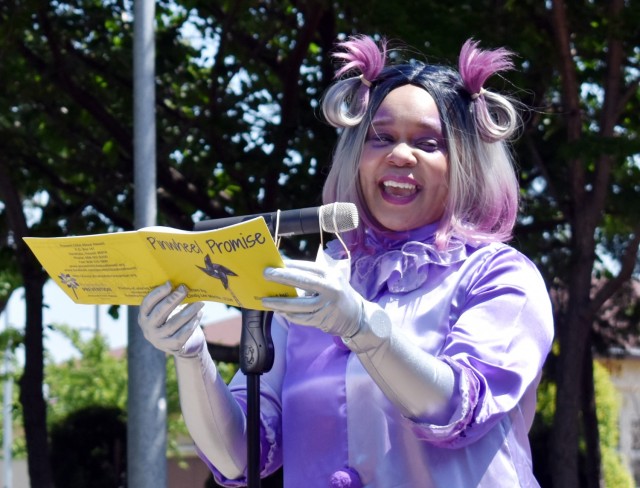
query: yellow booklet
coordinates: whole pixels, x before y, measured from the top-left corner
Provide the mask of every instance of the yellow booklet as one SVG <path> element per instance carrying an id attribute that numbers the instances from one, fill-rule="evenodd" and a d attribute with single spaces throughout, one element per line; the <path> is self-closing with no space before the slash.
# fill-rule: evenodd
<path id="1" fill-rule="evenodd" d="M 285 267 L 264 219 L 257 218 L 239 224 L 215 230 L 191 232 L 164 227 L 149 227 L 134 231 L 72 237 L 48 238 L 24 238 L 25 241 L 49 275 L 74 302 L 81 304 L 110 304 L 139 305 L 149 291 L 167 281 L 174 286 L 185 284 L 190 290 L 186 302 L 212 301 L 254 310 L 264 310 L 260 298 L 267 296 L 297 296 L 294 288 L 270 282 L 264 279 L 262 274 L 265 267 Z"/>

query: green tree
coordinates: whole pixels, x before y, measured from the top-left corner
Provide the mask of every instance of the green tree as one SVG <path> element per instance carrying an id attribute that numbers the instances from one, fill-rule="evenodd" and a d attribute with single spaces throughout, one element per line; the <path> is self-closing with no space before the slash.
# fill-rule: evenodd
<path id="1" fill-rule="evenodd" d="M 0 29 L 4 33 L 0 39 L 0 69 L 2 78 L 7 81 L 0 90 L 0 154 L 0 197 L 4 203 L 2 257 L 9 252 L 16 261 L 25 295 L 26 308 L 24 373 L 20 381 L 20 393 L 28 451 L 29 473 L 33 486 L 51 487 L 51 475 L 46 424 L 46 406 L 42 393 L 44 365 L 42 310 L 43 306 L 42 288 L 47 278 L 22 241 L 26 235 L 61 235 L 93 229 L 107 230 L 101 214 L 112 215 L 112 221 L 121 224 L 127 220 L 115 196 L 120 187 L 105 162 L 114 159 L 114 154 L 109 153 L 106 132 L 99 123 L 90 129 L 87 122 L 93 115 L 109 126 L 113 118 L 96 104 L 96 99 L 108 100 L 110 93 L 96 75 L 81 79 L 68 77 L 68 70 L 86 73 L 77 64 L 92 62 L 87 58 L 60 55 L 68 50 L 75 51 L 69 39 L 59 39 L 51 23 L 55 8 L 41 2 L 5 2 L 0 5 Z M 72 27 L 69 17 L 81 15 L 68 9 L 69 16 L 60 16 L 69 36 L 81 37 Z M 83 164 L 87 171 L 103 175 L 91 181 L 83 171 L 76 170 Z M 2 268 L 15 270 L 7 263 L 4 259 Z M 88 108 L 83 110 L 78 107 L 81 99 Z M 98 44 L 104 37 L 96 36 Z M 59 6 L 59 14 L 65 6 Z"/>
<path id="2" fill-rule="evenodd" d="M 558 349 L 550 358 L 547 372 L 558 385 L 556 416 L 545 465 L 549 463 L 553 487 L 566 488 L 599 486 L 601 475 L 596 409 L 593 399 L 592 346 L 625 345 L 638 339 L 638 291 L 629 285 L 638 278 L 640 164 L 639 155 L 640 54 L 638 50 L 640 4 L 621 0 L 582 3 L 558 1 L 505 1 L 492 2 L 474 1 L 452 4 L 429 5 L 429 27 L 418 21 L 427 4 L 409 1 L 401 12 L 394 4 L 373 3 L 362 13 L 364 23 L 394 39 L 403 39 L 422 51 L 426 44 L 430 60 L 454 60 L 464 39 L 475 36 L 485 47 L 506 46 L 515 51 L 517 71 L 500 80 L 490 80 L 500 88 L 515 93 L 530 109 L 525 114 L 525 128 L 517 146 L 523 210 L 513 243 L 536 261 L 544 275 L 553 298 Z M 586 442 L 588 460 L 581 468 L 578 462 L 580 441 Z M 609 311 L 613 303 L 618 313 L 614 316 Z M 583 485 L 579 479 L 582 472 L 586 477 Z"/>
<path id="3" fill-rule="evenodd" d="M 26 296 L 25 371 L 20 386 L 32 484 L 42 487 L 52 486 L 46 431 L 46 406 L 43 398 L 42 287 L 47 278 L 22 241 L 22 236 L 51 236 L 131 229 L 132 225 L 131 49 L 132 37 L 130 4 L 120 1 L 44 2 L 19 0 L 0 4 L 0 76 L 6 81 L 0 89 L 0 197 L 3 203 L 2 220 L 7 237 L 2 243 L 6 256 L 16 256 Z M 198 21 L 194 5 L 165 2 L 157 2 L 158 157 L 159 204 L 162 223 L 190 229 L 195 212 L 214 218 L 233 212 L 246 213 L 286 206 L 292 197 L 301 205 L 318 203 L 314 195 L 321 179 L 320 162 L 309 150 L 291 151 L 305 137 L 327 154 L 328 148 L 309 127 L 318 125 L 312 113 L 298 108 L 311 106 L 310 99 L 317 98 L 317 69 L 302 76 L 304 64 L 317 62 L 319 50 L 312 40 L 334 13 L 318 3 L 304 5 L 302 11 L 288 2 L 279 3 L 274 10 L 237 3 L 221 6 L 207 3 L 197 7 L 206 14 Z M 202 54 L 184 41 L 182 32 L 189 18 L 201 36 L 211 42 L 221 39 L 213 61 L 200 58 Z M 256 27 L 266 18 L 275 22 L 256 39 Z M 336 37 L 331 27 L 323 41 L 328 44 Z M 302 14 L 309 16 L 310 22 L 298 26 Z M 281 192 L 281 178 L 293 191 Z"/>
<path id="4" fill-rule="evenodd" d="M 527 244 L 539 246 L 538 258 L 557 297 L 566 297 L 555 308 L 559 354 L 555 356 L 553 369 L 558 388 L 554 425 L 551 439 L 550 460 L 553 483 L 556 487 L 579 487 L 578 451 L 581 429 L 585 435 L 588 457 L 586 487 L 599 486 L 601 475 L 597 423 L 593 398 L 592 350 L 591 345 L 592 329 L 606 300 L 613 298 L 631 278 L 637 263 L 638 246 L 640 242 L 640 221 L 636 218 L 639 169 L 636 158 L 638 121 L 630 122 L 638 108 L 638 53 L 636 48 L 638 8 L 617 0 L 604 4 L 566 5 L 558 0 L 550 3 L 546 15 L 548 32 L 553 35 L 547 52 L 553 52 L 551 78 L 544 97 L 547 107 L 534 124 L 530 122 L 525 141 L 529 146 L 524 154 L 532 162 L 527 199 L 542 210 L 533 214 L 533 226 L 541 225 L 544 230 Z M 608 268 L 598 261 L 605 254 L 619 265 Z M 544 194 L 535 191 L 534 182 L 544 177 Z M 600 268 L 604 281 L 595 286 L 594 273 Z M 635 207 L 630 213 L 623 205 Z"/>
<path id="5" fill-rule="evenodd" d="M 99 488 L 110 488 L 126 486 L 124 482 L 126 478 L 126 419 L 123 411 L 116 407 L 90 406 L 73 412 L 64 419 L 52 426 L 51 435 L 53 477 L 55 485 L 68 488 L 84 488 L 88 486 Z"/>
<path id="6" fill-rule="evenodd" d="M 336 133 L 317 118 L 319 96 L 334 74 L 328 54 L 338 34 L 361 32 L 403 40 L 435 61 L 454 61 L 464 39 L 475 36 L 486 47 L 506 45 L 518 53 L 516 72 L 491 82 L 500 88 L 522 87 L 517 94 L 531 108 L 518 149 L 524 211 L 514 243 L 538 262 L 555 299 L 559 351 L 551 357 L 548 370 L 559 386 L 550 462 L 556 488 L 578 487 L 580 432 L 585 432 L 593 467 L 599 466 L 596 418 L 592 400 L 591 348 L 592 326 L 599 320 L 599 332 L 609 327 L 600 312 L 606 300 L 616 300 L 637 266 L 638 230 L 638 57 L 637 42 L 640 19 L 637 2 L 576 3 L 522 1 L 408 2 L 333 3 L 320 0 L 259 2 L 243 1 L 178 0 L 157 2 L 158 197 L 161 223 L 188 229 L 194 220 L 316 204 Z M 44 399 L 42 395 L 42 285 L 47 278 L 22 243 L 21 237 L 83 234 L 132 228 L 131 34 L 131 6 L 123 0 L 58 2 L 14 0 L 0 4 L 0 183 L 1 267 L 20 277 L 12 286 L 25 285 L 28 312 L 25 336 L 26 363 L 21 388 L 31 478 L 38 487 L 50 487 Z M 284 241 L 290 255 L 310 252 L 312 241 Z M 600 476 L 596 471 L 587 480 L 596 484 Z"/>
<path id="7" fill-rule="evenodd" d="M 105 338 L 99 334 L 83 340 L 81 330 L 63 324 L 51 324 L 52 332 L 61 334 L 68 339 L 76 352 L 73 356 L 58 364 L 48 360 L 45 370 L 45 381 L 47 386 L 48 426 L 58 424 L 74 412 L 95 406 L 114 407 L 126 412 L 127 386 L 127 365 L 126 356 L 116 357 L 110 354 L 109 346 Z"/>
<path id="8" fill-rule="evenodd" d="M 615 488 L 635 488 L 635 483 L 633 477 L 623 464 L 618 450 L 619 442 L 619 424 L 621 400 L 620 394 L 615 388 L 605 367 L 596 361 L 593 364 L 594 368 L 595 398 L 597 409 L 598 426 L 602 457 L 604 486 Z"/>
<path id="9" fill-rule="evenodd" d="M 68 339 L 80 357 L 72 357 L 58 364 L 48 361 L 46 368 L 46 376 L 49 431 L 55 425 L 60 425 L 74 413 L 95 407 L 114 408 L 125 413 L 127 406 L 127 363 L 126 354 L 122 356 L 115 356 L 110 352 L 108 343 L 102 335 L 96 335 L 84 340 L 80 330 L 63 324 L 54 324 L 53 329 Z M 167 397 L 169 449 L 172 454 L 176 455 L 179 437 L 187 435 L 187 431 L 181 416 L 176 376 L 172 361 L 167 361 Z M 219 369 L 223 372 L 233 370 L 223 363 Z"/>
<path id="10" fill-rule="evenodd" d="M 61 363 L 57 363 L 47 360 L 45 379 L 47 388 L 48 421 L 52 442 L 55 486 L 87 486 L 87 482 L 97 471 L 105 470 L 115 476 L 124 467 L 117 462 L 126 462 L 124 451 L 126 447 L 127 365 L 126 355 L 113 355 L 105 338 L 101 334 L 84 339 L 80 330 L 63 324 L 52 324 L 52 330 L 68 339 L 77 354 Z M 181 414 L 177 381 L 173 360 L 167 363 L 168 456 L 180 458 L 179 444 L 182 438 L 188 438 L 188 433 Z M 228 382 L 237 369 L 237 365 L 219 362 L 218 367 L 224 380 Z M 94 425 L 100 419 L 111 426 L 113 430 Z M 105 486 L 115 486 L 114 479 L 106 477 L 103 481 Z M 70 444 L 64 449 L 65 442 Z"/>
<path id="11" fill-rule="evenodd" d="M 600 448 L 602 455 L 603 486 L 614 488 L 631 488 L 635 486 L 632 475 L 624 465 L 618 452 L 620 405 L 621 399 L 606 369 L 598 361 L 593 361 L 594 396 L 597 407 L 598 424 Z M 557 388 L 555 383 L 546 380 L 541 383 L 539 390 L 537 409 L 538 414 L 531 435 L 534 460 L 544 459 L 553 427 L 556 406 Z M 551 481 L 550 467 L 542 463 L 534 464 L 539 483 L 543 486 L 547 486 Z M 581 441 L 579 451 L 579 458 L 582 465 L 588 463 L 589 456 L 587 452 L 588 446 Z M 590 482 L 586 479 L 590 470 L 582 469 L 580 479 L 581 486 L 585 486 Z"/>

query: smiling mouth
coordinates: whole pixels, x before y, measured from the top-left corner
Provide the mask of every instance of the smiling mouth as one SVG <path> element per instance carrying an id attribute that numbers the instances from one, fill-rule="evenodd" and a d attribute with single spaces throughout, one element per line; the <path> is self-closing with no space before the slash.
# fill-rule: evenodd
<path id="1" fill-rule="evenodd" d="M 410 196 L 416 193 L 418 189 L 416 185 L 404 182 L 399 182 L 391 180 L 388 180 L 383 182 L 381 186 L 384 192 L 389 195 L 397 197 L 403 197 Z"/>

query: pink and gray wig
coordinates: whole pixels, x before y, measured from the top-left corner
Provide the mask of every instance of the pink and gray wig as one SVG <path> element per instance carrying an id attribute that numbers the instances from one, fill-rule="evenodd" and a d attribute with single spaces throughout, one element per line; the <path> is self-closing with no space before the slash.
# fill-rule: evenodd
<path id="1" fill-rule="evenodd" d="M 369 36 L 355 36 L 337 45 L 340 51 L 333 55 L 345 64 L 336 72 L 337 80 L 328 89 L 323 97 L 322 108 L 326 121 L 342 131 L 334 152 L 332 167 L 324 186 L 323 202 L 343 201 L 356 203 L 363 224 L 347 238 L 350 248 L 365 242 L 363 237 L 367 227 L 386 232 L 366 208 L 358 179 L 358 167 L 364 141 L 373 116 L 386 95 L 395 88 L 409 84 L 423 88 L 431 95 L 437 106 L 447 145 L 449 168 L 449 191 L 445 211 L 436 234 L 436 244 L 444 249 L 452 237 L 471 243 L 502 241 L 510 240 L 518 209 L 518 183 L 508 143 L 516 134 L 520 126 L 520 119 L 514 102 L 507 97 L 484 88 L 485 81 L 495 73 L 512 68 L 511 53 L 503 48 L 490 51 L 479 50 L 477 41 L 467 40 L 460 53 L 458 71 L 446 66 L 415 61 L 385 66 L 388 45 L 382 40 L 379 47 Z"/>

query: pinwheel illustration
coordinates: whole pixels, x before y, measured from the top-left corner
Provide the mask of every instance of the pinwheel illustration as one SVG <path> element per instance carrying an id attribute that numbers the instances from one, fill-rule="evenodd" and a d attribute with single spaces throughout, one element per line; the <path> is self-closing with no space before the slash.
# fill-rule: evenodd
<path id="1" fill-rule="evenodd" d="M 80 287 L 76 279 L 69 274 L 65 273 L 62 273 L 58 276 L 62 283 L 68 287 L 72 290 L 77 300 L 78 297 L 76 292 L 76 288 Z"/>
<path id="2" fill-rule="evenodd" d="M 216 279 L 220 280 L 225 290 L 229 291 L 238 305 L 241 305 L 239 301 L 229 286 L 229 277 L 234 276 L 238 276 L 236 273 L 221 264 L 213 263 L 210 256 L 207 254 L 204 260 L 205 267 L 196 266 L 201 270 L 208 275 Z"/>

